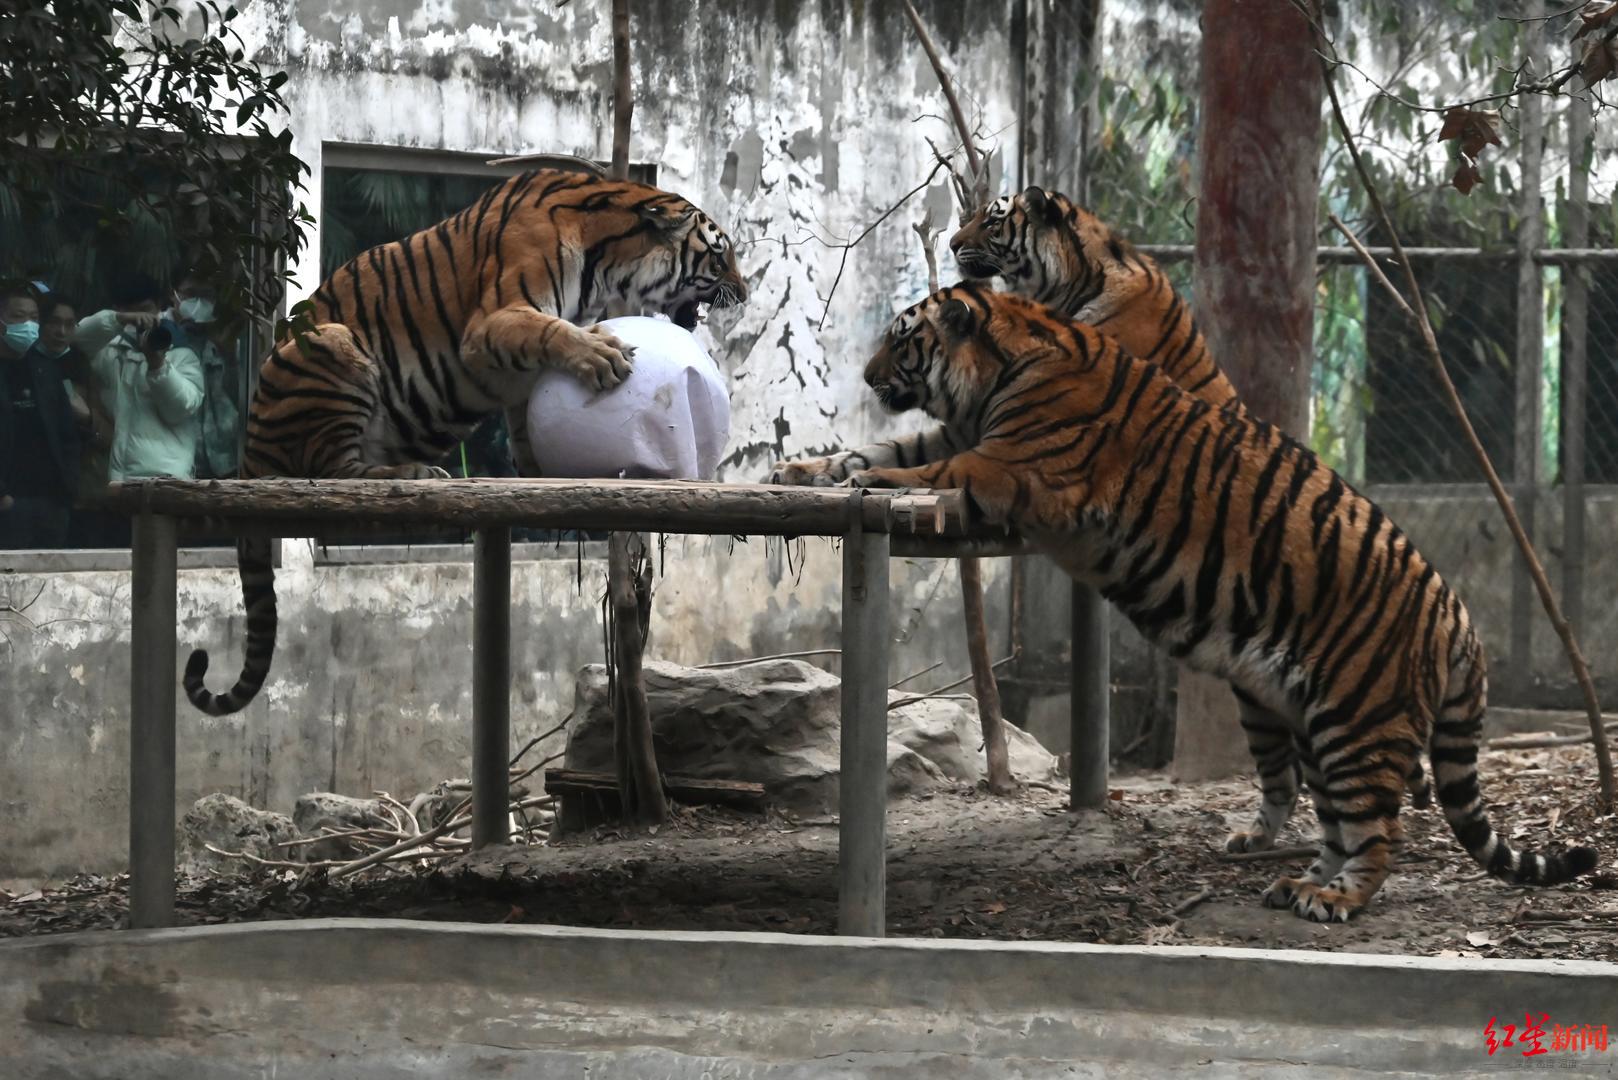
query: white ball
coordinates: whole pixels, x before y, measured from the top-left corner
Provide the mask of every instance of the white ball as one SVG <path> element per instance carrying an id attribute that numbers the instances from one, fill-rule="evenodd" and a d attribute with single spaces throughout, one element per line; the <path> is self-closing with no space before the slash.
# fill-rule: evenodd
<path id="1" fill-rule="evenodd" d="M 527 414 L 530 445 L 542 475 L 550 477 L 712 479 L 728 439 L 730 415 L 727 384 L 718 367 L 691 333 L 669 321 L 637 316 L 608 319 L 600 325 L 635 350 L 630 377 L 607 392 L 590 389 L 572 375 L 557 369 L 543 372 L 531 393 Z"/>

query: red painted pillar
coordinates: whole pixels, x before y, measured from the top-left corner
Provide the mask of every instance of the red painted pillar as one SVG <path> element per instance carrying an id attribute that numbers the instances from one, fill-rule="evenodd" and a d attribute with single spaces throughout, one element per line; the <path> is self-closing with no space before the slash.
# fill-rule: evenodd
<path id="1" fill-rule="evenodd" d="M 1308 437 L 1308 405 L 1312 359 L 1319 166 L 1324 132 L 1322 78 L 1309 21 L 1287 0 L 1207 0 L 1202 16 L 1201 123 L 1198 142 L 1199 194 L 1193 288 L 1197 317 L 1213 353 L 1253 412 L 1301 438 Z M 1184 673 L 1180 679 L 1174 772 L 1184 780 L 1252 770 L 1231 694 L 1220 682 Z"/>

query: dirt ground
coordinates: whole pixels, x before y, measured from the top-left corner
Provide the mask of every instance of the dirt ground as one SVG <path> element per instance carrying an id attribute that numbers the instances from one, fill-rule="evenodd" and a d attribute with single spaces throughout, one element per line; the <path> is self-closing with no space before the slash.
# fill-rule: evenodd
<path id="1" fill-rule="evenodd" d="M 1405 811 L 1409 839 L 1399 867 L 1368 910 L 1346 925 L 1318 925 L 1260 906 L 1259 894 L 1278 873 L 1300 873 L 1308 860 L 1230 861 L 1219 855 L 1227 831 L 1248 821 L 1258 795 L 1251 780 L 1179 785 L 1159 774 L 1120 776 L 1106 810 L 1068 814 L 1062 794 L 1033 788 L 1006 800 L 967 788 L 894 803 L 889 810 L 888 932 L 896 936 L 1272 947 L 1427 955 L 1618 959 L 1618 814 L 1594 815 L 1594 754 L 1583 748 L 1485 753 L 1481 764 L 1495 824 L 1515 841 L 1593 842 L 1603 851 L 1599 874 L 1553 889 L 1514 888 L 1484 877 L 1458 846 L 1437 810 Z M 836 918 L 836 827 L 832 820 L 686 809 L 656 834 L 605 828 L 549 846 L 502 850 L 445 860 L 435 868 L 329 883 L 320 872 L 271 871 L 248 877 L 191 877 L 181 882 L 180 921 L 186 925 L 299 917 L 354 916 L 562 924 L 613 928 L 833 932 Z M 126 912 L 125 879 L 86 876 L 20 896 L 0 893 L 0 936 L 120 927 Z M 1281 843 L 1304 844 L 1314 835 L 1314 818 L 1303 800 Z"/>

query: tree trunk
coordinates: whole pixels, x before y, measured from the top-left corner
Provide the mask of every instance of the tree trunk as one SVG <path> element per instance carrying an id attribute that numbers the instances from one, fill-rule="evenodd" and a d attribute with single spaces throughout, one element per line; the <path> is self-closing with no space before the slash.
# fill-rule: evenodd
<path id="1" fill-rule="evenodd" d="M 959 563 L 970 662 L 982 729 L 987 765 L 987 780 L 990 791 L 997 795 L 1011 794 L 1017 789 L 1010 769 L 1006 737 L 997 685 L 988 648 L 980 561 L 975 558 L 960 558 Z"/>
<path id="2" fill-rule="evenodd" d="M 1252 411 L 1298 437 L 1306 437 L 1313 345 L 1314 279 L 1322 121 L 1322 90 L 1312 28 L 1290 0 L 1207 0 L 1202 16 L 1200 168 L 1194 284 L 1198 320 L 1213 354 Z M 1223 683 L 1181 672 L 1174 773 L 1186 780 L 1252 769 L 1232 696 Z"/>
<path id="3" fill-rule="evenodd" d="M 650 567 L 641 538 L 631 533 L 612 533 L 609 542 L 609 591 L 613 628 L 613 699 L 615 718 L 615 759 L 619 789 L 625 820 L 658 825 L 667 820 L 667 804 L 657 764 L 641 664 L 650 607 Z"/>
<path id="4" fill-rule="evenodd" d="M 623 180 L 628 179 L 630 131 L 633 108 L 630 55 L 629 20 L 629 0 L 612 0 L 612 21 L 611 26 L 614 67 L 614 95 L 613 138 L 610 174 L 614 179 Z"/>

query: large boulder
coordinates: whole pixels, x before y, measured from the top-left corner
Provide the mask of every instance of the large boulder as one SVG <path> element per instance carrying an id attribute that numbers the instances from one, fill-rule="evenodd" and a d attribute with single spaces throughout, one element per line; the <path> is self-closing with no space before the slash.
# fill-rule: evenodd
<path id="1" fill-rule="evenodd" d="M 800 812 L 828 812 L 837 807 L 840 745 L 840 679 L 822 669 L 798 660 L 781 659 L 720 669 L 689 668 L 661 661 L 647 661 L 643 669 L 659 765 L 666 773 L 702 778 L 749 780 L 764 783 L 773 804 Z M 888 787 L 889 797 L 948 786 L 952 781 L 974 783 L 985 774 L 975 710 L 955 701 L 932 699 L 889 711 Z M 604 666 L 592 665 L 580 670 L 565 759 L 568 769 L 613 771 L 613 719 Z M 1025 734 L 1012 728 L 1013 772 L 1021 778 L 1049 778 L 1056 760 Z"/>
<path id="2" fill-rule="evenodd" d="M 987 769 L 986 757 L 982 750 L 982 729 L 975 701 L 955 698 L 928 698 L 891 709 L 889 713 L 889 739 L 915 752 L 935 765 L 951 780 L 974 784 L 985 778 Z M 1016 779 L 1049 781 L 1056 775 L 1057 759 L 1032 736 L 1008 722 L 1005 726 L 1011 772 Z M 890 690 L 889 703 L 909 695 Z"/>
<path id="3" fill-rule="evenodd" d="M 314 837 L 326 832 L 345 832 L 372 827 L 392 828 L 394 823 L 384 814 L 380 799 L 361 799 L 330 792 L 313 792 L 299 797 L 295 803 L 292 821 L 303 837 Z M 350 837 L 331 837 L 303 847 L 305 860 L 314 861 L 355 858 L 362 850 Z"/>
<path id="4" fill-rule="evenodd" d="M 179 827 L 180 864 L 184 869 L 247 871 L 255 865 L 249 860 L 221 856 L 204 846 L 209 844 L 224 851 L 250 854 L 267 860 L 302 861 L 301 847 L 286 848 L 279 845 L 299 838 L 298 830 L 286 815 L 256 809 L 240 799 L 219 792 L 201 797 L 183 815 Z"/>
<path id="5" fill-rule="evenodd" d="M 840 680 L 824 670 L 798 660 L 775 660 L 721 669 L 689 668 L 662 661 L 646 661 L 644 676 L 659 766 L 667 773 L 702 778 L 750 780 L 763 783 L 773 804 L 800 812 L 826 812 L 837 807 L 840 742 Z M 565 758 L 568 769 L 613 771 L 613 719 L 604 666 L 591 664 L 580 671 Z M 948 782 L 938 768 L 904 746 L 889 741 L 889 794 L 897 795 L 940 786 Z"/>

